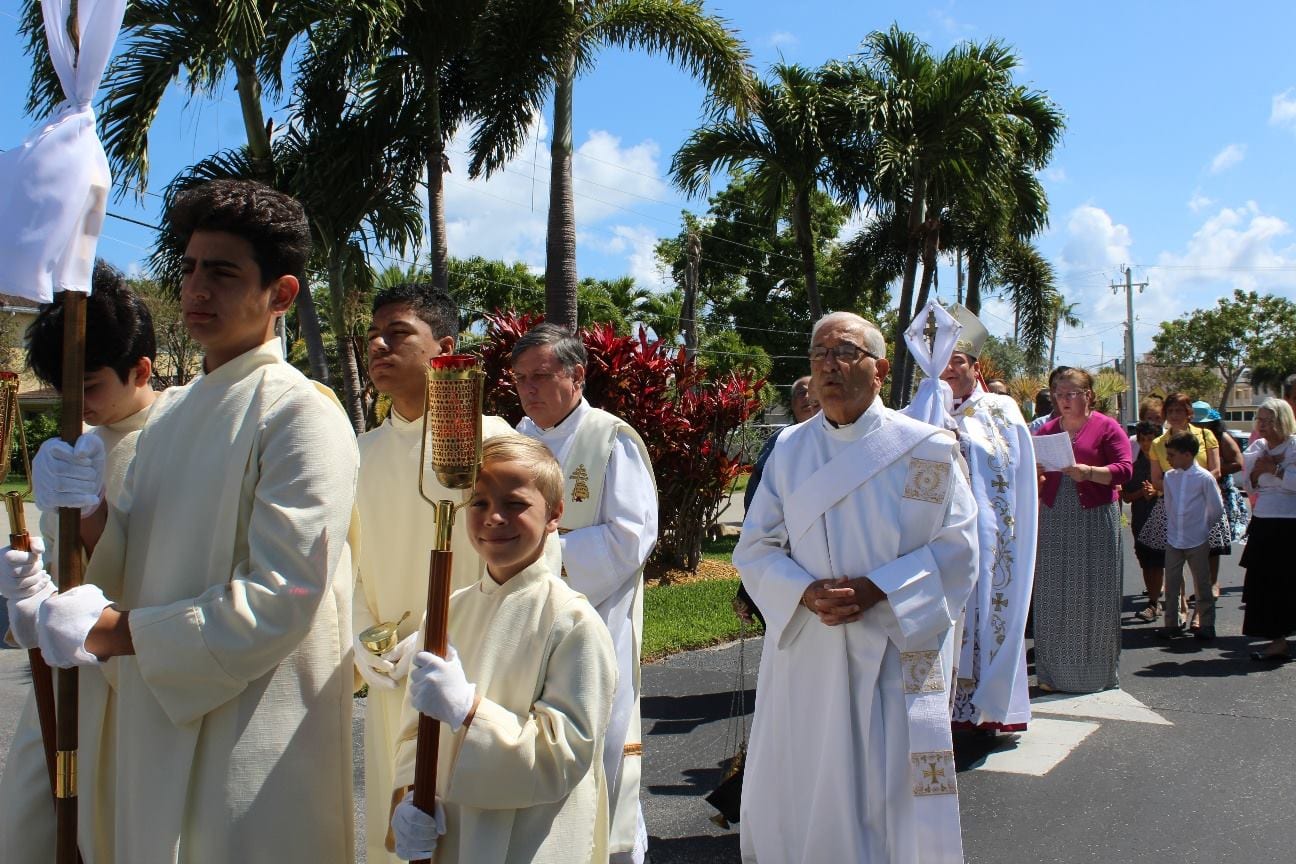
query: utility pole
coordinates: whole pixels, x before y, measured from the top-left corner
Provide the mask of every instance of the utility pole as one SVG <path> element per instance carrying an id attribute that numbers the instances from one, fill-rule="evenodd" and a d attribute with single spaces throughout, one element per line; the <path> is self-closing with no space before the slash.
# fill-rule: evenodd
<path id="1" fill-rule="evenodd" d="M 1147 282 L 1133 283 L 1131 269 L 1127 266 L 1125 270 L 1125 280 L 1123 286 L 1116 281 L 1111 284 L 1112 293 L 1116 294 L 1121 287 L 1125 288 L 1127 304 L 1127 322 L 1125 346 L 1125 358 L 1127 389 L 1128 397 L 1125 401 L 1125 423 L 1137 423 L 1138 399 L 1138 391 L 1137 368 L 1134 341 L 1134 332 L 1133 289 L 1138 288 L 1140 293 L 1148 286 Z"/>
<path id="2" fill-rule="evenodd" d="M 956 252 L 957 293 L 957 303 L 961 306 L 964 302 L 964 273 L 962 255 L 962 251 L 960 247 Z"/>

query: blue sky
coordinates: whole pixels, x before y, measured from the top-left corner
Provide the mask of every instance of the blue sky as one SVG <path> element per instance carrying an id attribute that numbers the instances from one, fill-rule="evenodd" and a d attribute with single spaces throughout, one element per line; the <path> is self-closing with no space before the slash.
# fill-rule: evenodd
<path id="1" fill-rule="evenodd" d="M 1296 149 L 1296 72 L 1291 45 L 1296 6 L 1277 0 L 1246 5 L 1190 2 L 887 2 L 727 0 L 707 7 L 730 20 L 750 46 L 758 71 L 781 59 L 811 66 L 851 55 L 868 32 L 898 23 L 942 52 L 963 39 L 1001 38 L 1015 48 L 1022 60 L 1019 80 L 1048 93 L 1068 116 L 1064 143 L 1042 178 L 1051 201 L 1051 225 L 1038 243 L 1056 267 L 1064 295 L 1078 303 L 1084 327 L 1062 333 L 1058 361 L 1090 366 L 1122 352 L 1124 297 L 1107 288 L 1127 264 L 1150 287 L 1136 299 L 1138 350 L 1146 350 L 1158 322 L 1209 304 L 1238 286 L 1296 297 L 1296 173 L 1289 166 Z M 656 238 L 676 234 L 680 209 L 704 210 L 705 200 L 685 200 L 665 177 L 672 153 L 700 119 L 701 90 L 690 78 L 658 59 L 610 50 L 576 86 L 575 122 L 579 263 L 583 276 L 631 275 L 651 285 L 664 285 L 651 254 Z M 468 183 L 462 140 L 454 144 L 447 196 L 452 256 L 479 254 L 543 266 L 548 124 L 542 118 L 524 155 L 488 183 Z M 232 85 L 218 99 L 189 102 L 177 87 L 167 96 L 151 137 L 152 193 L 188 163 L 244 140 Z M 0 0 L 0 148 L 16 144 L 34 122 L 21 112 L 28 72 L 15 34 L 18 0 Z M 109 218 L 99 253 L 123 268 L 138 267 L 151 243 L 151 231 Z M 158 197 L 128 195 L 111 203 L 110 211 L 146 222 L 158 220 Z M 1011 313 L 992 300 L 982 314 L 992 333 L 1011 332 Z M 953 292 L 954 274 L 941 273 L 942 296 Z M 282 107 L 269 106 L 270 115 L 283 118 Z"/>

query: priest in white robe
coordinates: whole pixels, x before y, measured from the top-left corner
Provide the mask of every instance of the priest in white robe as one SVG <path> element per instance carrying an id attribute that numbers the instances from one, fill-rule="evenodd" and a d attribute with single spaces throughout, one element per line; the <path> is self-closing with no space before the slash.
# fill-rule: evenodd
<path id="1" fill-rule="evenodd" d="M 949 311 L 963 328 L 941 379 L 949 384 L 954 397 L 953 418 L 957 426 L 961 451 L 969 467 L 972 489 L 978 505 L 977 535 L 981 553 L 979 578 L 965 609 L 952 717 L 954 728 L 976 728 L 989 733 L 1023 731 L 1031 718 L 1024 634 L 1033 583 L 1037 538 L 1038 498 L 1036 468 L 1030 432 L 1013 398 L 988 392 L 981 382 L 979 357 L 989 333 L 972 311 L 958 304 Z"/>
<path id="2" fill-rule="evenodd" d="M 126 472 L 134 457 L 138 437 L 157 395 L 151 384 L 157 342 L 147 305 L 126 286 L 123 274 L 99 260 L 94 268 L 93 291 L 86 303 L 87 353 L 83 417 L 91 426 L 84 434 L 97 438 L 105 454 L 104 499 L 120 507 Z M 7 864 L 47 864 L 55 860 L 56 819 L 50 795 L 44 748 L 34 697 L 29 694 L 12 737 L 0 783 L 0 849 Z M 100 754 L 100 743 L 112 730 L 113 692 L 102 672 L 90 668 L 78 676 L 79 703 L 78 730 L 82 769 L 80 781 L 92 786 L 96 781 L 88 771 L 99 767 L 101 758 L 111 767 L 111 752 Z M 62 385 L 62 304 L 44 306 L 28 331 L 27 363 L 41 380 L 57 388 Z M 58 512 L 46 511 L 41 513 L 40 528 L 44 562 L 57 562 Z M 95 819 L 81 822 L 82 846 L 93 844 L 92 826 L 111 827 L 111 798 L 88 802 L 98 812 Z M 14 628 L 22 648 L 35 648 L 33 620 Z"/>
<path id="3" fill-rule="evenodd" d="M 357 457 L 354 435 L 340 406 L 286 362 L 273 329 L 295 298 L 309 252 L 309 228 L 299 203 L 248 181 L 214 181 L 179 195 L 167 213 L 170 227 L 186 244 L 180 299 L 187 328 L 205 351 L 204 374 L 159 396 L 142 433 L 119 506 L 100 507 L 83 521 L 83 533 L 94 546 L 85 585 L 45 600 L 37 620 L 40 649 L 54 666 L 100 666 L 117 687 L 113 770 L 81 790 L 81 818 L 94 819 L 89 802 L 111 798 L 115 808 L 110 847 L 82 849 L 87 864 L 214 862 L 345 864 L 354 860 L 352 789 L 350 613 L 353 578 L 349 548 Z M 75 501 L 88 467 L 73 453 L 61 487 Z"/>
<path id="4" fill-rule="evenodd" d="M 657 540 L 658 512 L 656 485 L 648 452 L 638 433 L 618 417 L 589 405 L 583 396 L 586 355 L 582 340 L 557 325 L 540 324 L 519 339 L 512 352 L 513 372 L 525 416 L 517 430 L 546 444 L 561 464 L 565 481 L 564 513 L 560 524 L 561 560 L 549 562 L 575 590 L 585 595 L 607 625 L 617 653 L 619 676 L 603 761 L 612 793 L 611 864 L 642 864 L 647 850 L 647 834 L 639 800 L 642 741 L 640 722 L 640 665 L 643 623 L 643 568 Z"/>
<path id="5" fill-rule="evenodd" d="M 369 864 L 397 861 L 389 826 L 394 797 L 404 792 L 394 781 L 393 770 L 401 727 L 401 708 L 410 659 L 421 647 L 418 640 L 427 600 L 429 557 L 435 533 L 435 510 L 421 495 L 417 484 L 422 443 L 426 372 L 432 358 L 453 352 L 458 331 L 458 308 L 449 296 L 426 283 L 405 283 L 376 295 L 368 338 L 369 373 L 377 390 L 391 399 L 391 411 L 382 425 L 358 437 L 360 459 L 356 498 L 361 530 L 358 573 L 353 602 L 354 656 L 359 677 L 355 685 L 369 684 L 365 708 L 364 758 L 366 785 L 366 845 Z M 452 591 L 477 583 L 484 571 L 481 559 L 469 544 L 463 519 L 456 519 L 450 542 L 453 558 Z M 358 638 L 366 629 L 382 623 L 398 623 L 395 646 L 381 656 L 373 655 Z M 425 472 L 423 492 L 434 500 L 461 500 L 463 492 L 444 489 L 431 470 Z M 516 433 L 502 417 L 483 417 L 483 438 Z"/>
<path id="6" fill-rule="evenodd" d="M 822 414 L 781 433 L 745 521 L 733 561 L 767 621 L 754 721 L 745 769 L 741 819 L 741 859 L 760 864 L 951 864 L 962 861 L 956 781 L 948 711 L 954 621 L 977 575 L 976 505 L 957 465 L 957 445 L 946 433 L 885 408 L 877 397 L 889 367 L 882 335 L 874 325 L 851 313 L 833 313 L 815 324 L 810 355 L 814 385 Z"/>

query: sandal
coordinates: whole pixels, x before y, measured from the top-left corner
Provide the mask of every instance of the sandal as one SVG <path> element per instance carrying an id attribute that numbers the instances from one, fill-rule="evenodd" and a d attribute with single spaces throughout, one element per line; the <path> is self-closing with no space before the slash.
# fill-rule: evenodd
<path id="1" fill-rule="evenodd" d="M 1143 623 L 1154 623 L 1160 616 L 1158 604 L 1154 603 L 1149 603 L 1146 607 L 1135 614 L 1134 618 Z"/>

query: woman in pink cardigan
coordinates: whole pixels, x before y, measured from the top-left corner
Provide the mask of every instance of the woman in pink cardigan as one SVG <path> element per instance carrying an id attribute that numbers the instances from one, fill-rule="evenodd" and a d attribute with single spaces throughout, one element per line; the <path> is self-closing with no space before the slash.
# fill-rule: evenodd
<path id="1" fill-rule="evenodd" d="M 1081 369 L 1071 369 L 1055 378 L 1052 395 L 1060 415 L 1041 426 L 1035 435 L 1069 433 L 1077 464 L 1060 472 L 1045 472 L 1040 491 L 1039 539 L 1034 592 L 1034 657 L 1040 689 L 1084 693 L 1117 687 L 1123 571 L 1118 495 L 1120 486 L 1133 475 L 1129 437 L 1117 421 L 1093 410 L 1093 376 Z"/>

